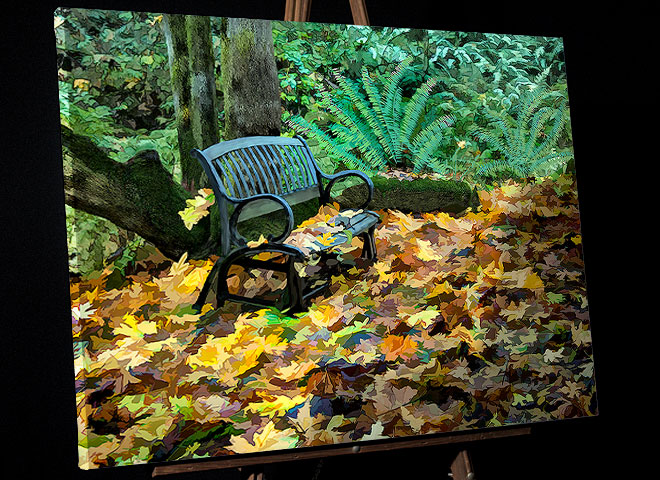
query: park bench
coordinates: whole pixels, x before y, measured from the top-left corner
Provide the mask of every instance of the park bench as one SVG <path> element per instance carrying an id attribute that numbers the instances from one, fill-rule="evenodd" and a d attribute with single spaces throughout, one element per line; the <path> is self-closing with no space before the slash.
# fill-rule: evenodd
<path id="1" fill-rule="evenodd" d="M 295 265 L 308 261 L 311 253 L 286 242 L 294 227 L 294 218 L 291 206 L 317 198 L 320 206 L 331 202 L 331 191 L 336 182 L 347 177 L 357 177 L 368 186 L 367 200 L 357 211 L 353 209 L 350 220 L 340 223 L 343 230 L 333 235 L 334 241 L 330 245 L 317 244 L 315 254 L 321 255 L 334 246 L 358 236 L 363 240 L 362 257 L 372 260 L 376 255 L 374 232 L 380 217 L 374 212 L 365 210 L 373 196 L 373 184 L 368 176 L 357 170 L 347 170 L 331 175 L 322 172 L 304 139 L 300 137 L 252 136 L 221 142 L 203 150 L 195 149 L 190 153 L 201 163 L 213 189 L 220 226 L 219 257 L 207 277 L 194 307 L 196 311 L 200 312 L 217 275 L 217 309 L 228 300 L 259 306 L 274 306 L 285 301 L 282 307 L 292 313 L 306 310 L 309 299 L 321 293 L 329 284 L 331 278 L 328 274 L 323 282 L 300 275 Z M 285 289 L 278 302 L 264 297 L 249 297 L 229 292 L 227 281 L 230 269 L 234 264 L 250 270 L 255 268 L 283 272 L 286 276 Z M 267 242 L 255 245 L 239 233 L 237 225 L 247 219 L 267 215 L 279 210 L 285 211 L 287 224 L 282 234 L 266 236 Z M 259 255 L 266 251 L 271 255 Z"/>

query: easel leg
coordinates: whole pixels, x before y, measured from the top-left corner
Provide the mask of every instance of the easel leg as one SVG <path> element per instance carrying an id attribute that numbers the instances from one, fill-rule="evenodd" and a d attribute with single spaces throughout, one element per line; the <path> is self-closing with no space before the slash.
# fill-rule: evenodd
<path id="1" fill-rule="evenodd" d="M 454 480 L 475 480 L 475 477 L 470 459 L 467 450 L 461 450 L 453 461 L 450 467 L 451 471 L 451 478 Z"/>
<path id="2" fill-rule="evenodd" d="M 266 480 L 264 472 L 263 467 L 257 465 L 249 467 L 241 467 L 239 468 L 241 480 Z"/>

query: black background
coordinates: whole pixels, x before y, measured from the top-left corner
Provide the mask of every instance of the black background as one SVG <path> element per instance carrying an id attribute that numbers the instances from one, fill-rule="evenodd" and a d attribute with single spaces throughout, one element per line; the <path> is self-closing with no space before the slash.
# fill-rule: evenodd
<path id="1" fill-rule="evenodd" d="M 628 73 L 644 66 L 631 60 L 619 45 L 626 44 L 626 10 L 577 9 L 577 2 L 538 3 L 494 2 L 486 4 L 411 1 L 393 2 L 366 0 L 371 25 L 554 36 L 564 37 L 581 216 L 600 413 L 598 417 L 535 424 L 532 436 L 486 441 L 469 446 L 478 479 L 496 478 L 571 479 L 592 478 L 604 469 L 606 478 L 626 478 L 647 461 L 636 448 L 632 427 L 649 425 L 654 416 L 653 395 L 633 375 L 648 368 L 638 355 L 656 329 L 630 331 L 655 320 L 654 315 L 636 312 L 642 302 L 637 285 L 644 282 L 628 270 L 652 261 L 644 252 L 644 243 L 631 241 L 626 231 L 649 227 L 652 214 L 645 215 L 647 223 L 633 225 L 631 214 L 643 208 L 637 183 L 644 174 L 632 149 L 637 138 L 627 125 L 633 120 L 623 112 L 640 87 Z M 2 194 L 2 324 L 2 406 L 0 413 L 3 440 L 2 461 L 18 468 L 20 478 L 150 478 L 152 466 L 121 467 L 84 473 L 77 468 L 76 431 L 62 172 L 60 152 L 58 98 L 52 13 L 58 6 L 276 19 L 283 19 L 285 1 L 222 1 L 91 1 L 63 2 L 19 2 L 1 24 L 2 89 Z M 447 478 L 447 460 L 455 451 L 455 447 L 430 447 L 393 452 L 325 458 L 318 479 Z M 348 0 L 313 1 L 310 21 L 352 23 Z M 268 479 L 312 479 L 318 462 L 303 461 L 269 465 L 266 471 Z M 235 469 L 166 478 L 238 478 Z"/>

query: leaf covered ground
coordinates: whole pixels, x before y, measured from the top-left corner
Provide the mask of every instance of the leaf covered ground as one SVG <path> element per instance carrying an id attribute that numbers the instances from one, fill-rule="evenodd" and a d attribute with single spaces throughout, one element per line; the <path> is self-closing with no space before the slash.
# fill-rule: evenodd
<path id="1" fill-rule="evenodd" d="M 376 231 L 377 260 L 371 264 L 359 259 L 360 240 L 356 238 L 338 253 L 353 262 L 334 276 L 328 294 L 316 298 L 307 312 L 290 316 L 273 309 L 247 311 L 233 303 L 214 311 L 209 303 L 198 316 L 190 309 L 214 261 L 168 261 L 156 253 L 142 257 L 126 282 L 113 289 L 113 269 L 71 284 L 80 459 L 81 468 L 188 459 L 461 430 L 596 415 L 591 340 L 575 182 L 569 175 L 556 178 L 505 184 L 479 193 L 482 209 L 457 217 L 443 213 L 407 214 L 396 211 L 379 211 L 382 221 Z M 244 272 L 230 278 L 230 286 L 248 291 L 277 286 L 277 277 Z M 318 220 L 334 213 L 333 207 L 323 207 Z M 303 235 L 311 223 L 297 230 Z"/>

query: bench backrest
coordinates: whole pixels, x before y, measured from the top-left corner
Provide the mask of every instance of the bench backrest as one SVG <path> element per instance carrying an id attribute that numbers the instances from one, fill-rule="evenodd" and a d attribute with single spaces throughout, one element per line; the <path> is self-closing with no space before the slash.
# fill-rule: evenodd
<path id="1" fill-rule="evenodd" d="M 318 197 L 319 191 L 318 168 L 306 143 L 299 137 L 294 138 L 267 136 L 252 136 L 222 142 L 202 150 L 194 150 L 192 154 L 200 160 L 216 194 L 220 194 L 231 200 L 241 200 L 263 193 L 268 193 L 288 197 L 295 193 L 310 190 Z"/>

